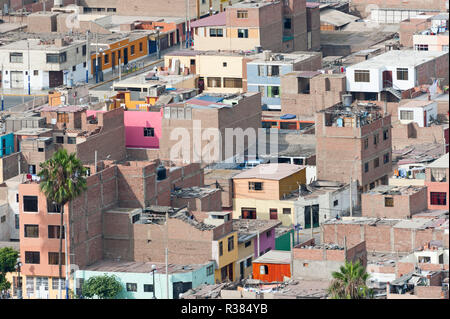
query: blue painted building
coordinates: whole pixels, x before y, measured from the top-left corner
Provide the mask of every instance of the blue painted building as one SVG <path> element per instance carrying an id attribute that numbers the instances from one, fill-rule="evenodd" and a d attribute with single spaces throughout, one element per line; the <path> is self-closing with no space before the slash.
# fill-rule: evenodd
<path id="1" fill-rule="evenodd" d="M 12 154 L 10 153 L 14 153 L 14 135 L 13 133 L 10 133 L 6 134 L 0 135 L 0 157 L 6 156 Z"/>
<path id="2" fill-rule="evenodd" d="M 320 52 L 296 52 L 288 54 L 273 53 L 266 51 L 261 54 L 261 58 L 259 58 L 247 63 L 247 92 L 261 92 L 262 100 L 263 110 L 272 110 L 277 111 L 281 110 L 281 76 L 294 71 L 311 70 L 316 70 L 322 67 L 321 60 L 322 57 Z"/>
<path id="3" fill-rule="evenodd" d="M 103 260 L 88 267 L 84 270 L 77 270 L 75 273 L 75 279 L 76 285 L 75 294 L 82 295 L 82 284 L 92 277 L 106 274 L 110 276 L 113 275 L 121 282 L 123 288 L 122 291 L 116 298 L 123 299 L 163 299 L 167 298 L 167 288 L 165 268 L 165 263 L 137 262 Z M 180 294 L 204 284 L 214 284 L 214 260 L 208 263 L 197 265 L 179 265 L 169 264 L 169 299 L 178 299 Z M 155 271 L 152 273 L 152 265 L 155 265 Z"/>

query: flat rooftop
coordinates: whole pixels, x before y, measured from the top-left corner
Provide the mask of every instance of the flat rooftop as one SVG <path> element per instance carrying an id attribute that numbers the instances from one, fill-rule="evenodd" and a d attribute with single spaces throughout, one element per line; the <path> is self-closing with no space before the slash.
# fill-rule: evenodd
<path id="1" fill-rule="evenodd" d="M 134 87 L 136 88 L 157 86 L 158 85 L 162 85 L 171 86 L 189 79 L 195 78 L 197 76 L 194 74 L 186 75 L 166 74 L 168 75 L 162 74 L 155 74 L 154 76 L 158 78 L 157 80 L 147 80 L 146 77 L 148 77 L 149 73 L 144 73 L 118 81 L 113 81 L 113 87 L 116 88 L 124 87 L 125 88 L 130 88 Z"/>
<path id="2" fill-rule="evenodd" d="M 275 1 L 259 0 L 246 0 L 232 5 L 231 7 L 234 8 L 260 8 L 266 6 L 271 5 L 275 3 L 279 3 L 279 1 Z"/>
<path id="3" fill-rule="evenodd" d="M 433 60 L 448 53 L 449 52 L 433 51 L 426 51 L 404 50 L 392 50 L 387 52 L 371 58 L 365 61 L 349 66 L 353 69 L 359 69 L 364 68 L 369 69 L 395 65 L 397 67 L 408 67 L 417 66 Z"/>
<path id="4" fill-rule="evenodd" d="M 398 109 L 405 108 L 422 108 L 422 109 L 434 103 L 435 103 L 435 101 L 421 100 L 413 100 L 401 105 L 399 105 Z"/>
<path id="5" fill-rule="evenodd" d="M 259 179 L 280 180 L 298 172 L 306 168 L 305 166 L 295 165 L 296 164 L 276 163 L 270 163 L 268 164 L 261 164 L 251 169 L 245 171 L 239 174 L 234 176 L 233 179 Z"/>
<path id="6" fill-rule="evenodd" d="M 239 234 L 253 234 L 257 233 L 261 234 L 277 226 L 281 225 L 281 222 L 277 220 L 268 220 L 248 219 L 233 219 L 233 230 L 238 231 Z"/>
<path id="7" fill-rule="evenodd" d="M 291 253 L 290 251 L 270 250 L 270 251 L 259 257 L 254 260 L 253 259 L 253 263 L 259 263 L 278 264 L 290 264 L 291 262 Z"/>
<path id="8" fill-rule="evenodd" d="M 51 42 L 53 41 L 43 41 L 39 39 L 29 39 L 27 40 L 21 40 L 1 46 L 0 50 L 15 50 L 19 51 L 24 50 L 28 50 L 28 43 L 30 51 L 63 51 L 72 46 L 79 45 L 85 43 L 85 41 L 79 40 L 73 40 L 72 42 L 68 43 L 63 46 L 58 46 Z"/>
<path id="9" fill-rule="evenodd" d="M 320 54 L 320 53 L 316 52 L 312 52 L 296 51 L 298 52 L 286 53 L 271 53 L 269 61 L 264 58 L 264 53 L 259 53 L 253 61 L 246 63 L 249 64 L 257 64 L 284 65 L 288 65 L 298 63 Z"/>
<path id="10" fill-rule="evenodd" d="M 171 192 L 171 196 L 179 198 L 203 198 L 219 191 L 219 189 L 215 188 L 203 187 L 199 187 L 195 186 L 195 187 L 184 188 L 177 190 L 175 190 Z"/>
<path id="11" fill-rule="evenodd" d="M 380 185 L 364 194 L 371 195 L 412 195 L 420 191 L 426 187 L 424 186 L 402 186 L 384 185 Z"/>
<path id="12" fill-rule="evenodd" d="M 152 265 L 156 266 L 156 273 L 165 274 L 165 263 L 149 262 L 118 261 L 112 260 L 101 260 L 81 270 L 89 271 L 108 272 L 144 273 L 149 274 L 153 270 Z M 169 274 L 181 273 L 185 273 L 193 271 L 200 269 L 207 264 L 189 264 L 185 265 L 177 264 L 168 264 L 168 270 Z"/>
<path id="13" fill-rule="evenodd" d="M 37 136 L 41 134 L 46 133 L 53 131 L 53 129 L 49 128 L 24 128 L 13 133 L 16 135 L 26 135 L 31 136 L 35 135 Z"/>

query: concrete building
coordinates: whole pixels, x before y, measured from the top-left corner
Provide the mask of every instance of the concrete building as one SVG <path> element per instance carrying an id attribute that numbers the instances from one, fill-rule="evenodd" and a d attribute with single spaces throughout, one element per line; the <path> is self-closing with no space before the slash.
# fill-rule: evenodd
<path id="1" fill-rule="evenodd" d="M 247 87 L 249 92 L 261 92 L 262 102 L 263 109 L 274 110 L 281 110 L 281 77 L 285 74 L 295 71 L 302 71 L 317 70 L 322 67 L 321 57 L 321 53 L 311 52 L 296 52 L 288 54 L 276 54 L 266 51 L 264 57 L 255 59 L 247 64 Z"/>
<path id="2" fill-rule="evenodd" d="M 392 149 L 391 140 L 391 115 L 382 113 L 375 105 L 354 103 L 353 106 L 344 107 L 341 103 L 335 106 L 316 113 L 315 130 L 317 141 L 316 161 L 317 165 L 317 179 L 335 181 L 346 183 L 351 179 L 358 181 L 358 191 L 366 191 L 380 184 L 386 185 L 392 169 L 391 156 Z"/>
<path id="3" fill-rule="evenodd" d="M 427 210 L 427 191 L 426 187 L 420 186 L 410 186 L 400 187 L 388 185 L 380 185 L 368 192 L 361 195 L 362 203 L 362 216 L 368 217 L 389 218 L 410 218 L 415 214 Z"/>
<path id="4" fill-rule="evenodd" d="M 447 153 L 426 167 L 426 171 L 425 186 L 427 186 L 428 196 L 428 209 L 449 209 L 449 153 Z"/>
<path id="5" fill-rule="evenodd" d="M 90 278 L 96 276 L 108 275 L 109 276 L 113 275 L 118 279 L 122 286 L 122 290 L 120 294 L 115 297 L 118 299 L 149 299 L 153 298 L 158 299 L 179 299 L 181 294 L 191 289 L 194 289 L 203 284 L 214 284 L 214 264 L 212 261 L 204 264 L 175 264 L 171 263 L 168 268 L 168 274 L 166 275 L 165 263 L 149 262 L 132 262 L 108 260 L 102 260 L 81 270 L 77 270 L 74 275 L 76 283 L 75 295 L 79 296 L 83 295 L 82 285 Z M 166 276 L 168 276 L 169 288 L 169 292 L 167 292 L 166 283 Z"/>
<path id="6" fill-rule="evenodd" d="M 398 101 L 403 97 L 402 93 L 422 84 L 432 84 L 431 78 L 442 78 L 442 84 L 448 83 L 448 70 L 443 66 L 447 64 L 448 56 L 448 52 L 432 51 L 398 50 L 392 50 L 374 57 L 368 60 L 346 67 L 347 91 L 351 92 L 354 98 L 361 100 Z"/>
<path id="7" fill-rule="evenodd" d="M 306 171 L 305 167 L 292 164 L 276 163 L 270 164 L 261 164 L 254 168 L 245 171 L 237 175 L 233 176 L 233 187 L 234 191 L 233 208 L 233 219 L 265 219 L 278 220 L 282 222 L 284 226 L 291 226 L 294 222 L 294 203 L 295 199 L 288 197 L 291 193 L 299 188 L 299 184 L 306 184 Z"/>
<path id="8" fill-rule="evenodd" d="M 247 278 L 251 275 L 252 265 L 252 261 L 274 249 L 275 249 L 275 235 L 277 226 L 281 225 L 281 222 L 274 220 L 265 220 L 233 219 L 233 230 L 237 231 L 238 235 L 239 253 L 239 259 L 236 263 L 236 269 L 239 269 L 239 275 L 241 279 Z"/>
<path id="9" fill-rule="evenodd" d="M 86 42 L 69 38 L 60 38 L 52 41 L 47 41 L 36 39 L 21 40 L 10 44 L 5 45 L 0 48 L 0 60 L 3 66 L 2 85 L 5 88 L 28 90 L 28 87 L 33 90 L 41 90 L 55 87 L 63 85 L 71 86 L 78 82 L 85 81 L 86 73 Z"/>
<path id="10" fill-rule="evenodd" d="M 220 188 L 221 192 L 221 201 L 223 210 L 232 211 L 233 201 L 233 182 L 232 177 L 237 174 L 241 172 L 240 170 L 224 169 L 210 169 L 206 168 L 204 171 L 204 179 L 205 185 L 210 185 L 210 187 L 216 187 Z"/>
<path id="11" fill-rule="evenodd" d="M 438 120 L 437 103 L 432 101 L 412 101 L 398 107 L 398 118 L 401 124 L 408 124 L 412 122 L 416 123 L 420 127 L 427 127 Z"/>
<path id="12" fill-rule="evenodd" d="M 423 12 L 429 10 L 434 10 L 438 12 L 444 11 L 448 10 L 448 0 L 429 0 L 425 1 L 415 0 L 409 1 L 406 3 L 400 0 L 392 0 L 388 1 L 376 0 L 353 0 L 350 5 L 350 9 L 355 11 L 363 17 L 366 17 L 371 14 L 373 8 L 390 10 L 388 17 L 392 18 L 397 17 L 401 19 L 402 15 L 398 13 L 394 15 L 394 11 L 397 9 L 398 12 L 402 11 L 406 11 L 405 18 L 409 17 L 408 11 L 419 12 Z"/>
<path id="13" fill-rule="evenodd" d="M 339 271 L 340 267 L 345 265 L 346 262 L 359 262 L 365 268 L 367 264 L 367 254 L 365 240 L 355 245 L 345 245 L 341 246 L 336 244 L 328 243 L 317 245 L 314 239 L 311 239 L 303 243 L 299 244 L 293 248 L 293 278 L 298 279 L 316 280 L 318 279 L 333 280 L 332 273 L 335 271 Z"/>
<path id="14" fill-rule="evenodd" d="M 308 31 L 307 17 L 318 20 L 318 15 L 312 12 L 307 16 L 306 0 L 270 1 L 259 0 L 257 1 L 245 1 L 234 4 L 224 12 L 191 23 L 194 35 L 194 46 L 196 50 L 253 50 L 257 47 L 276 52 L 284 52 L 317 49 L 319 48 L 317 23 L 310 21 L 310 31 Z"/>
<path id="15" fill-rule="evenodd" d="M 449 52 L 449 44 L 448 19 L 447 21 L 447 25 L 443 26 L 432 26 L 430 29 L 419 32 L 413 35 L 413 44 L 414 50 L 423 51 L 442 51 Z M 433 23 L 433 17 L 432 20 Z"/>

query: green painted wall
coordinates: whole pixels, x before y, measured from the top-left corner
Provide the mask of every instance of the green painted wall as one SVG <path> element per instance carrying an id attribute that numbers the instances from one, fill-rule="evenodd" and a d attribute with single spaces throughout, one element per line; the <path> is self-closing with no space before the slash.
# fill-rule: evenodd
<path id="1" fill-rule="evenodd" d="M 290 242 L 290 235 L 291 237 L 294 233 L 294 230 L 290 230 L 281 236 L 276 238 L 275 241 L 275 250 L 289 251 L 291 250 L 290 247 L 291 243 Z"/>

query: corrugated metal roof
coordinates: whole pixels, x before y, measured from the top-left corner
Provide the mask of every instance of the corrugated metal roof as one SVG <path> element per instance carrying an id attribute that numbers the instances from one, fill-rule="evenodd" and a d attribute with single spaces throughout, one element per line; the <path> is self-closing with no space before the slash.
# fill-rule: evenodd
<path id="1" fill-rule="evenodd" d="M 447 153 L 443 155 L 443 156 L 436 160 L 434 162 L 427 166 L 429 168 L 449 168 L 449 153 Z"/>
<path id="2" fill-rule="evenodd" d="M 288 251 L 270 250 L 270 251 L 261 256 L 253 261 L 253 263 L 260 263 L 279 264 L 290 264 L 291 262 L 291 253 L 292 252 Z"/>
<path id="3" fill-rule="evenodd" d="M 339 27 L 355 21 L 359 19 L 358 17 L 344 13 L 340 11 L 333 9 L 326 9 L 320 12 L 320 21 L 326 23 Z"/>

